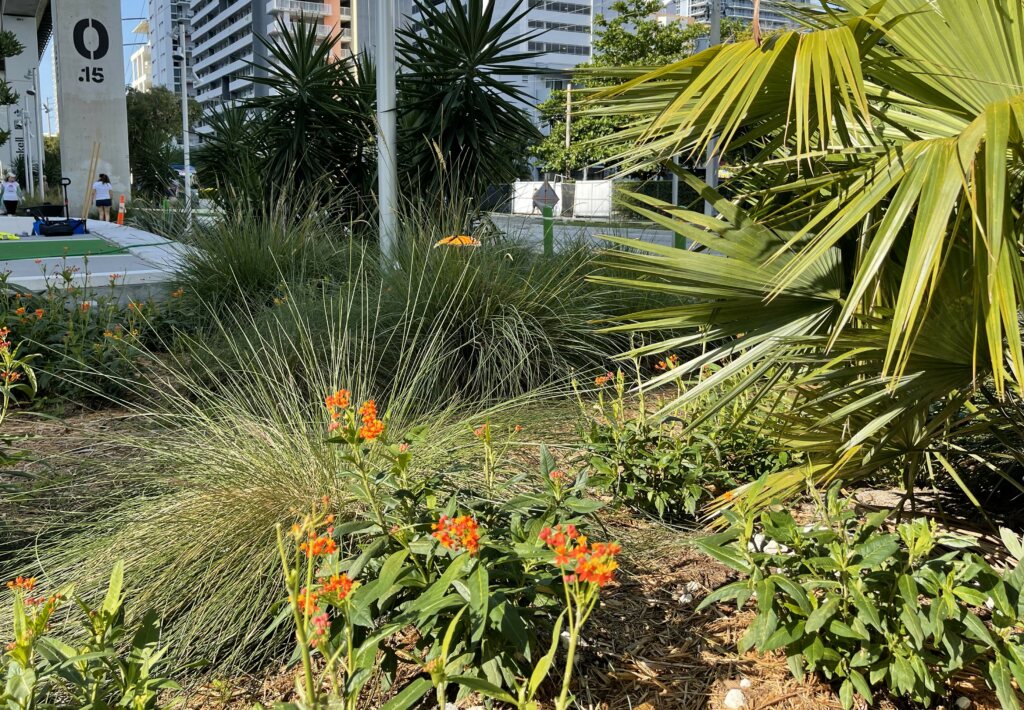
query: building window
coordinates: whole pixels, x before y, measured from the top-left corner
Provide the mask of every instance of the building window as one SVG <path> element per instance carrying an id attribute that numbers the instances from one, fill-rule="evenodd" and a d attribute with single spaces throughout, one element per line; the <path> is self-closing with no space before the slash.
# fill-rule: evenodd
<path id="1" fill-rule="evenodd" d="M 554 30 L 590 34 L 590 27 L 586 25 L 582 25 L 553 21 L 530 20 L 527 25 L 532 29 Z"/>
<path id="2" fill-rule="evenodd" d="M 591 12 L 590 5 L 577 2 L 569 2 L 553 0 L 529 0 L 529 7 L 536 9 L 590 16 Z"/>
<path id="3" fill-rule="evenodd" d="M 528 50 L 532 52 L 538 52 L 562 54 L 581 56 L 590 56 L 590 47 L 578 45 L 530 41 L 528 44 Z"/>

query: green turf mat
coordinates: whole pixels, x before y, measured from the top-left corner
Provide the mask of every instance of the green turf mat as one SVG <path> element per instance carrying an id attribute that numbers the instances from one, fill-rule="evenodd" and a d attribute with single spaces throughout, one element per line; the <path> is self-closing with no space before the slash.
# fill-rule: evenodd
<path id="1" fill-rule="evenodd" d="M 91 238 L 89 239 L 51 239 L 44 241 L 38 240 L 0 241 L 0 261 L 69 256 L 119 254 L 126 253 L 126 250 L 102 239 Z"/>

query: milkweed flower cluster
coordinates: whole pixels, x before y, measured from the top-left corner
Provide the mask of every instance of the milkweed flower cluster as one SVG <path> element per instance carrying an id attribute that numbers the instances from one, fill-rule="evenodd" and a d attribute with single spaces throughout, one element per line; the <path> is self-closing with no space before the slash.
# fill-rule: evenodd
<path id="1" fill-rule="evenodd" d="M 544 528 L 539 535 L 540 540 L 553 554 L 553 564 L 559 568 L 564 585 L 569 642 L 561 692 L 555 703 L 556 710 L 567 710 L 571 705 L 570 687 L 575 653 L 582 629 L 597 605 L 601 589 L 613 582 L 618 566 L 616 558 L 622 548 L 616 543 L 592 543 L 572 524 Z"/>
<path id="2" fill-rule="evenodd" d="M 458 516 L 453 518 L 443 514 L 437 522 L 432 525 L 433 532 L 432 536 L 444 547 L 455 552 L 466 550 L 471 555 L 478 555 L 480 538 L 478 522 L 472 517 L 467 515 Z"/>
<path id="3" fill-rule="evenodd" d="M 577 528 L 570 524 L 563 528 L 560 524 L 554 528 L 544 528 L 540 534 L 540 539 L 555 553 L 554 564 L 566 571 L 564 576 L 567 583 L 579 582 L 604 587 L 613 581 L 618 565 L 615 557 L 622 549 L 617 543 L 590 543 L 586 537 L 580 534 Z"/>
<path id="4" fill-rule="evenodd" d="M 595 386 L 602 387 L 608 384 L 615 379 L 615 374 L 609 371 L 602 375 L 597 376 L 594 381 Z"/>
<path id="5" fill-rule="evenodd" d="M 672 370 L 678 367 L 679 361 L 678 355 L 673 354 L 663 360 L 660 360 L 655 366 L 655 370 L 660 371 L 667 371 Z"/>
<path id="6" fill-rule="evenodd" d="M 373 441 L 382 435 L 384 430 L 384 423 L 378 418 L 375 400 L 371 399 L 365 402 L 360 408 L 359 413 L 361 417 L 362 425 L 359 430 L 359 436 L 366 441 Z"/>
<path id="7" fill-rule="evenodd" d="M 325 405 L 331 420 L 328 430 L 333 431 L 340 427 L 340 420 L 344 412 L 350 406 L 350 392 L 346 389 L 339 389 L 335 393 L 325 396 Z"/>

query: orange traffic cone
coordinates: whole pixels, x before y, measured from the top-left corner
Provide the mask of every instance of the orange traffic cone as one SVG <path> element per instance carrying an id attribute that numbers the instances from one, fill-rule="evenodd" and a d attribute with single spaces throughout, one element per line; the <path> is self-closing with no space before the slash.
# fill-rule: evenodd
<path id="1" fill-rule="evenodd" d="M 123 194 L 120 196 L 119 205 L 117 219 L 117 225 L 124 225 L 125 198 Z"/>

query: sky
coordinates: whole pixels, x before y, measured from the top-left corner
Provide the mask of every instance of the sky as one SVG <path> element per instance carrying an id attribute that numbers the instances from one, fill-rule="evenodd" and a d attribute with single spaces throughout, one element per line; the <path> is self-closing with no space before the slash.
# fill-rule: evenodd
<path id="1" fill-rule="evenodd" d="M 132 34 L 131 30 L 138 24 L 138 19 L 147 16 L 147 0 L 121 0 L 123 24 L 125 76 L 124 80 L 126 85 L 130 83 L 130 56 L 137 48 L 137 43 L 145 40 L 144 36 Z M 56 106 L 53 82 L 53 44 L 52 39 L 44 54 L 40 69 L 40 85 L 44 104 Z"/>

